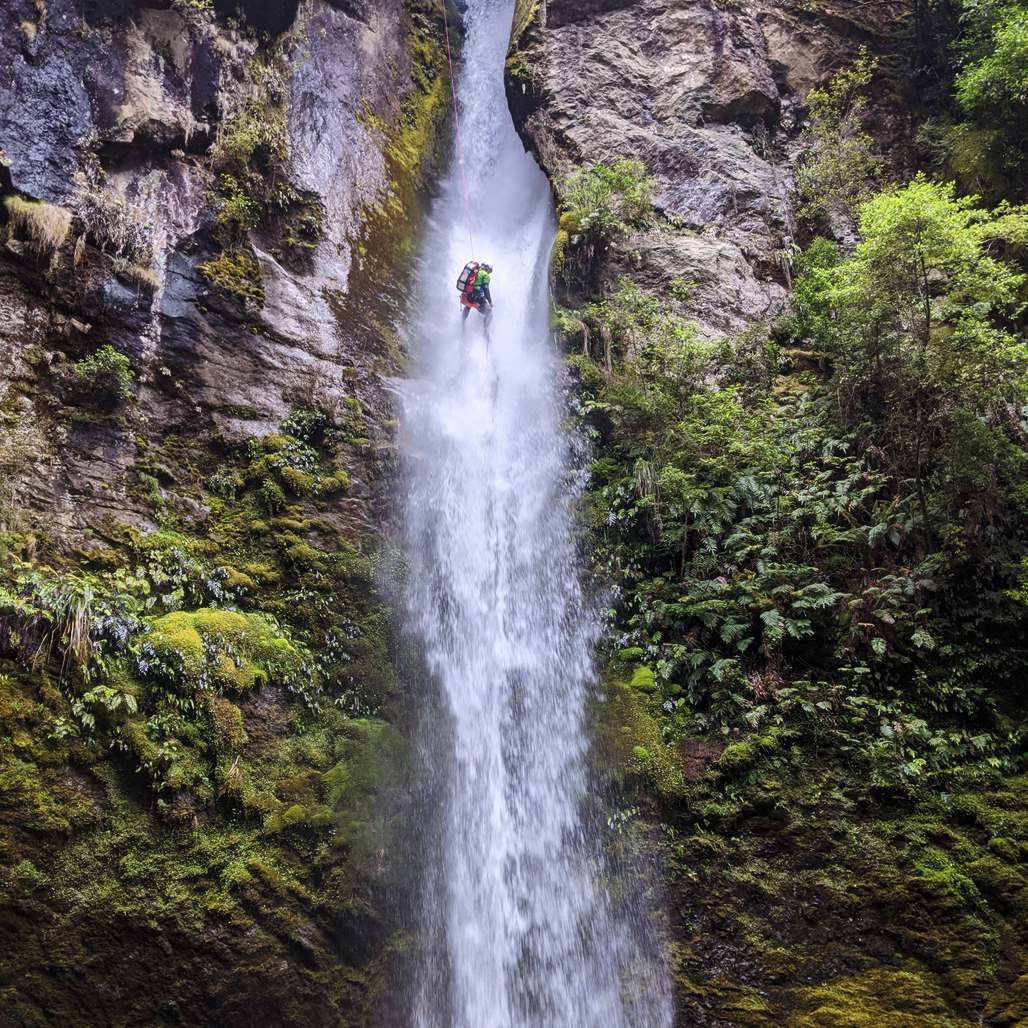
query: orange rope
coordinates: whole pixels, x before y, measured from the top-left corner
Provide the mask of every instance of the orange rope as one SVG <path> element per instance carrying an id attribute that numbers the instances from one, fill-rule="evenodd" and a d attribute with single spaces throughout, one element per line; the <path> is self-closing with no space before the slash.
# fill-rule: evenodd
<path id="1" fill-rule="evenodd" d="M 447 0 L 440 0 L 443 13 L 447 55 L 448 60 L 453 109 L 454 113 L 457 156 L 459 166 L 465 214 L 472 258 L 474 254 L 474 245 L 472 233 L 472 227 L 471 210 L 465 165 L 464 152 L 460 121 L 459 104 L 457 94 L 447 9 Z"/>

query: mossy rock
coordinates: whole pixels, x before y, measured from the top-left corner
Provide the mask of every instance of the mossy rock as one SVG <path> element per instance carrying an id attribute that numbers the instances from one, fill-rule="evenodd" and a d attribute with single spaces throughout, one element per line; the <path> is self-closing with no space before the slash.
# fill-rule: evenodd
<path id="1" fill-rule="evenodd" d="M 225 567 L 226 575 L 223 584 L 225 588 L 233 592 L 241 592 L 252 593 L 257 591 L 257 584 L 252 577 L 248 574 L 231 567 Z"/>
<path id="2" fill-rule="evenodd" d="M 282 811 L 274 813 L 267 819 L 264 829 L 266 834 L 273 835 L 293 829 L 311 830 L 331 827 L 334 822 L 334 814 L 329 807 L 319 804 L 308 806 L 293 804 Z"/>
<path id="3" fill-rule="evenodd" d="M 238 750 L 246 740 L 246 736 L 242 711 L 238 707 L 225 697 L 216 697 L 212 704 L 212 713 L 215 731 L 218 741 L 223 748 L 232 751 Z"/>
<path id="4" fill-rule="evenodd" d="M 630 684 L 632 689 L 645 693 L 653 693 L 657 691 L 654 673 L 648 666 L 639 666 L 634 672 Z"/>
<path id="5" fill-rule="evenodd" d="M 302 661 L 299 653 L 273 622 L 260 615 L 204 608 L 199 611 L 170 613 L 154 620 L 143 638 L 139 668 L 144 679 L 155 673 L 165 680 L 171 679 L 180 689 L 195 690 L 205 685 L 236 692 L 243 692 L 266 683 L 270 677 L 281 679 L 297 671 Z"/>
<path id="6" fill-rule="evenodd" d="M 607 683 L 605 701 L 595 710 L 597 720 L 593 758 L 601 771 L 622 780 L 627 774 L 641 774 L 649 780 L 663 799 L 681 795 L 686 784 L 678 752 L 664 742 L 658 723 L 646 707 L 645 693 L 622 682 L 614 680 Z"/>
<path id="7" fill-rule="evenodd" d="M 801 1028 L 880 1028 L 887 1025 L 891 1028 L 952 1028 L 977 1023 L 953 1015 L 940 997 L 940 987 L 930 976 L 922 972 L 884 968 L 875 969 L 795 992 L 794 997 L 803 1012 L 789 1019 L 789 1024 Z"/>
<path id="8" fill-rule="evenodd" d="M 280 469 L 279 476 L 285 489 L 293 496 L 298 498 L 309 497 L 317 491 L 317 480 L 315 476 L 288 466 Z"/>
<path id="9" fill-rule="evenodd" d="M 984 1012 L 985 1023 L 1000 1026 L 1023 1026 L 1028 1024 L 1028 974 L 1023 974 L 1010 987 L 999 988 L 990 999 Z"/>
<path id="10" fill-rule="evenodd" d="M 330 475 L 324 476 L 319 480 L 319 490 L 323 495 L 330 496 L 342 492 L 348 491 L 351 485 L 351 477 L 345 470 L 339 469 Z"/>

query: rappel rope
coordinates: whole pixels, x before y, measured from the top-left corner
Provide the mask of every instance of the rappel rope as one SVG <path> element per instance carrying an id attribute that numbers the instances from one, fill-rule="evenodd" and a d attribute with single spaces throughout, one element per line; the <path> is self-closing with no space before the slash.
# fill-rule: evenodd
<path id="1" fill-rule="evenodd" d="M 440 0 L 443 14 L 447 56 L 448 61 L 455 126 L 455 138 L 466 222 L 472 258 L 475 249 L 473 240 L 471 210 L 465 165 L 463 141 L 461 130 L 460 117 L 452 52 L 447 7 L 447 0 Z"/>

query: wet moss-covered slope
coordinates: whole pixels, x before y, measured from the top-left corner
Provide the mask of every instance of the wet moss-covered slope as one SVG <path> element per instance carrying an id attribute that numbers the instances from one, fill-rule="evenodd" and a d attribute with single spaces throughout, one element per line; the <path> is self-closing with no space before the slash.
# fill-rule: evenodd
<path id="1" fill-rule="evenodd" d="M 403 283 L 403 260 L 433 168 L 446 84 L 440 11 L 431 4 L 241 4 L 67 5 L 54 1 L 8 5 L 0 92 L 19 106 L 0 131 L 3 246 L 0 250 L 0 871 L 0 1022 L 14 1025 L 365 1024 L 378 1006 L 389 956 L 403 941 L 392 913 L 405 885 L 396 875 L 389 797 L 407 774 L 388 619 L 377 589 L 393 418 L 383 380 L 398 368 L 394 297 L 365 291 L 374 278 Z"/>

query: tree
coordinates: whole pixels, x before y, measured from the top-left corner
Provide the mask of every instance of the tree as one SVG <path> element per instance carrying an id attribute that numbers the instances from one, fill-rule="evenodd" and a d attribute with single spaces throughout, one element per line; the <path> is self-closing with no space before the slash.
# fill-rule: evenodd
<path id="1" fill-rule="evenodd" d="M 876 153 L 873 138 L 863 129 L 863 118 L 867 105 L 867 91 L 877 65 L 863 48 L 852 66 L 837 73 L 825 88 L 812 90 L 808 95 L 809 121 L 800 139 L 805 149 L 798 165 L 796 180 L 800 216 L 808 220 L 829 222 L 840 217 L 852 219 L 855 207 L 869 196 L 880 174 L 882 161 Z"/>
<path id="2" fill-rule="evenodd" d="M 934 530 L 927 495 L 930 475 L 935 472 L 938 484 L 951 476 L 965 458 L 956 444 L 967 435 L 960 429 L 972 423 L 998 431 L 1011 407 L 1026 397 L 1026 346 L 1010 328 L 1018 312 L 1018 292 L 1025 278 L 989 251 L 998 236 L 1024 232 L 1024 211 L 989 212 L 977 206 L 977 197 L 956 197 L 953 184 L 938 184 L 919 176 L 906 186 L 887 190 L 861 206 L 859 224 L 861 239 L 851 258 L 823 272 L 835 319 L 832 333 L 836 389 L 844 416 L 853 424 L 870 423 L 897 476 L 912 483 L 926 528 Z"/>
<path id="3" fill-rule="evenodd" d="M 966 29 L 960 48 L 965 63 L 956 80 L 956 95 L 961 106 L 970 114 L 985 115 L 994 121 L 1003 121 L 1014 117 L 1020 122 L 1028 111 L 1028 5 L 994 0 L 965 0 L 962 21 Z"/>

